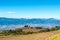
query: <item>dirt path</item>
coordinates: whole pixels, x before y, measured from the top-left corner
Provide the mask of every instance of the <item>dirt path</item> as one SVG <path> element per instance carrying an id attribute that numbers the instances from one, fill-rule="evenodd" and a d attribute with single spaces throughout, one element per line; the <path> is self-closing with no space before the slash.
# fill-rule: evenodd
<path id="1" fill-rule="evenodd" d="M 26 35 L 22 35 L 14 36 L 4 37 L 0 37 L 0 40 L 47 40 L 47 38 L 58 33 L 59 31 L 60 33 L 60 30 L 51 32 L 42 33 L 32 34 Z"/>

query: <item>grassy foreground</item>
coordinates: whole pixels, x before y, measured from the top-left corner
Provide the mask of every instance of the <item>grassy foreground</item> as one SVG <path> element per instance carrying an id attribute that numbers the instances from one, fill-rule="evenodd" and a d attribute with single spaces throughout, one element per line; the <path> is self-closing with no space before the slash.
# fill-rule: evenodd
<path id="1" fill-rule="evenodd" d="M 58 37 L 57 36 L 55 37 L 55 36 L 53 36 L 53 35 L 56 35 L 57 34 L 60 35 L 60 34 L 57 33 L 60 33 L 60 26 L 52 27 L 53 28 L 31 27 L 27 25 L 21 28 L 18 28 L 14 30 L 3 30 L 3 31 L 0 31 L 0 40 L 47 40 L 48 39 L 48 40 L 60 40 L 60 39 L 58 39 L 59 38 L 59 36 Z M 51 37 L 52 35 L 53 37 Z M 37 33 L 37 34 L 36 33 Z M 50 37 L 50 38 L 49 37 Z M 49 38 L 49 39 L 48 38 Z M 55 39 L 56 38 L 56 39 Z"/>
<path id="2" fill-rule="evenodd" d="M 0 36 L 0 40 L 47 40 L 47 38 L 53 36 L 51 35 L 55 35 L 60 32 L 60 30 L 58 30 L 54 31 L 46 32 L 34 34 L 24 35 L 19 35 L 13 36 L 15 35 L 7 36 Z"/>
<path id="3" fill-rule="evenodd" d="M 60 33 L 57 34 L 49 38 L 48 40 L 60 40 Z"/>

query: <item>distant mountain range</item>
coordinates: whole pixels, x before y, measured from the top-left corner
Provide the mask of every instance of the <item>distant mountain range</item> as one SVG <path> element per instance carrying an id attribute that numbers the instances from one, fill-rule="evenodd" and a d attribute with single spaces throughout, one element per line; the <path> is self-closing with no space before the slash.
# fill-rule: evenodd
<path id="1" fill-rule="evenodd" d="M 43 19 L 37 18 L 30 19 L 20 18 L 21 19 L 13 18 L 0 18 L 0 25 L 16 25 L 21 24 L 19 25 L 30 24 L 55 24 L 60 25 L 60 20 L 52 18 L 47 19 L 41 18 Z"/>
<path id="2" fill-rule="evenodd" d="M 39 25 L 47 26 L 52 25 L 57 26 L 55 25 L 60 25 L 60 20 L 58 19 L 51 18 L 47 19 L 41 18 L 34 18 L 30 19 L 22 18 L 19 19 L 15 18 L 4 18 L 0 17 L 0 23 L 0 27 L 3 27 L 1 25 L 30 25 L 30 24 L 34 26 L 34 24 L 38 24 L 36 25 L 40 24 Z M 6 28 L 6 27 L 5 26 L 5 28 Z M 9 27 L 8 26 L 8 28 L 9 28 Z"/>

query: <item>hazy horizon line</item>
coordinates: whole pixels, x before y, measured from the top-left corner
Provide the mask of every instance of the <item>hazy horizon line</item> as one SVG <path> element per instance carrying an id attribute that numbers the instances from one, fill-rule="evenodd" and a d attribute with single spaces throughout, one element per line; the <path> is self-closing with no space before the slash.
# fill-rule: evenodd
<path id="1" fill-rule="evenodd" d="M 26 18 L 24 17 L 16 18 L 16 16 L 15 19 L 59 19 L 57 18 L 52 18 L 54 17 L 48 18 L 32 18 L 34 17 L 30 18 Z M 0 17 L 1 18 L 14 18 L 14 17 Z"/>

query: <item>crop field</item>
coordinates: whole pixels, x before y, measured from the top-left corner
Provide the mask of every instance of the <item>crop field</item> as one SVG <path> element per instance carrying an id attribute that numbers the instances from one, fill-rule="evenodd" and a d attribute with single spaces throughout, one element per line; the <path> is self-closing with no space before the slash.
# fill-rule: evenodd
<path id="1" fill-rule="evenodd" d="M 49 40 L 60 40 L 60 33 L 57 34 L 49 38 Z"/>

